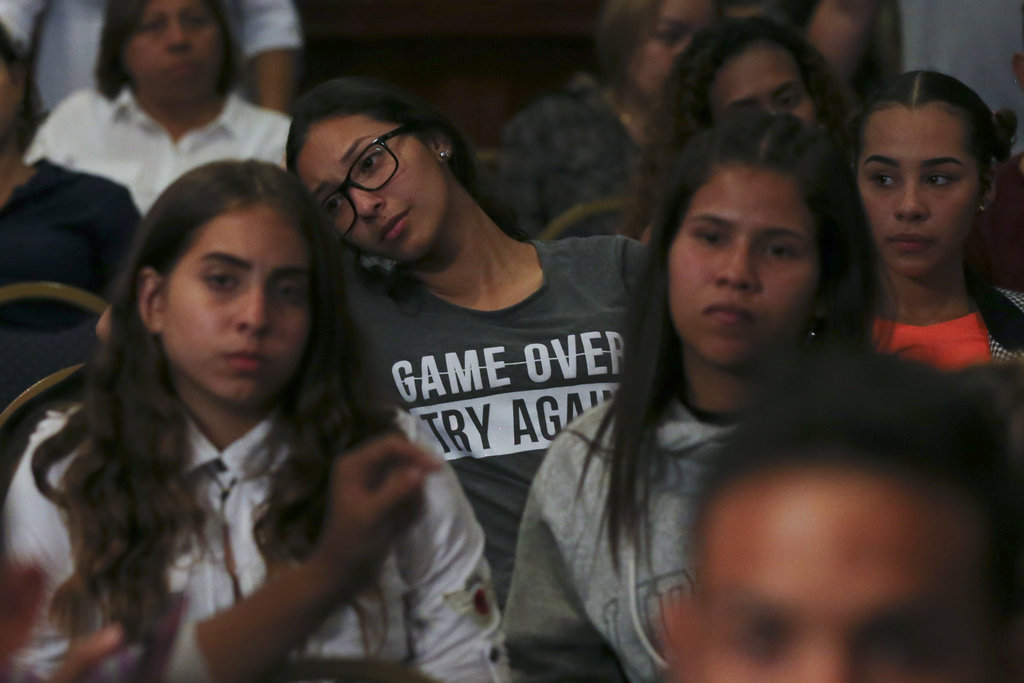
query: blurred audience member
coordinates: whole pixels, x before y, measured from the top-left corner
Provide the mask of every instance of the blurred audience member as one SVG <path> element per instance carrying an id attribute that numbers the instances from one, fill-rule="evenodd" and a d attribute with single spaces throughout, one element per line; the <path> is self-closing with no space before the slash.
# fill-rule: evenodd
<path id="1" fill-rule="evenodd" d="M 0 285 L 24 281 L 54 281 L 68 284 L 101 294 L 113 277 L 121 257 L 126 253 L 139 216 L 126 189 L 103 178 L 67 170 L 42 159 L 31 165 L 24 164 L 23 155 L 32 139 L 39 115 L 30 66 L 18 55 L 6 31 L 0 26 Z M 32 303 L 4 306 L 0 311 L 0 322 L 38 327 L 62 326 L 82 318 L 61 306 Z"/>
<path id="2" fill-rule="evenodd" d="M 694 33 L 710 24 L 715 17 L 714 0 L 606 0 L 601 11 L 595 37 L 602 80 L 580 73 L 562 91 L 540 98 L 510 120 L 504 129 L 500 176 L 502 191 L 519 216 L 519 227 L 532 236 L 540 235 L 550 221 L 580 203 L 623 196 L 628 191 L 640 147 L 646 138 L 650 109 L 657 100 L 676 56 L 688 45 Z M 604 212 L 581 223 L 565 235 L 617 233 L 622 217 L 621 211 Z"/>
<path id="3" fill-rule="evenodd" d="M 144 212 L 164 188 L 185 171 L 210 161 L 232 158 L 255 158 L 278 163 L 282 160 L 289 119 L 279 113 L 251 105 L 232 92 L 236 78 L 231 36 L 226 15 L 218 0 L 108 0 L 97 68 L 98 90 L 81 90 L 57 106 L 41 127 L 28 155 L 32 159 L 44 156 L 69 167 L 103 175 L 128 186 L 139 209 Z"/>
<path id="4" fill-rule="evenodd" d="M 694 533 L 698 580 L 692 594 L 665 612 L 666 648 L 675 681 L 709 683 L 820 683 L 828 681 L 991 683 L 1020 681 L 1022 515 L 1023 490 L 1006 457 L 1005 427 L 988 405 L 947 375 L 893 358 L 874 356 L 809 362 L 742 425 L 710 467 L 697 502 Z"/>
<path id="5" fill-rule="evenodd" d="M 847 107 L 839 85 L 822 56 L 796 30 L 764 17 L 724 21 L 698 34 L 675 63 L 665 85 L 665 94 L 651 124 L 652 134 L 644 149 L 634 190 L 632 212 L 622 231 L 627 235 L 640 237 L 651 223 L 654 207 L 663 193 L 665 177 L 689 139 L 698 131 L 712 126 L 738 112 L 760 109 L 776 113 L 791 113 L 807 123 L 822 126 L 840 149 L 845 149 Z"/>
<path id="6" fill-rule="evenodd" d="M 36 56 L 34 66 L 39 78 L 44 106 L 49 110 L 74 91 L 95 87 L 94 72 L 102 28 L 104 3 L 93 0 L 0 0 L 0 21 L 7 25 L 21 49 Z M 247 84 L 253 101 L 265 107 L 287 111 L 294 93 L 298 56 L 303 41 L 297 12 L 292 0 L 224 0 L 224 4 L 240 42 L 246 65 Z"/>

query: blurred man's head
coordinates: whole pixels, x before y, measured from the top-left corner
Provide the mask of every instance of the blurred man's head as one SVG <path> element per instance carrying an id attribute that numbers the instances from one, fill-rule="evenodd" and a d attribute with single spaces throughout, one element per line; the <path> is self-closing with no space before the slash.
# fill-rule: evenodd
<path id="1" fill-rule="evenodd" d="M 668 614 L 670 647 L 680 680 L 709 683 L 869 681 L 987 683 L 1009 679 L 1021 602 L 1019 568 L 1022 538 L 1018 488 L 1006 462 L 1004 428 L 987 403 L 962 388 L 958 379 L 882 357 L 808 364 L 778 396 L 783 396 L 746 423 L 709 474 L 697 511 L 698 585 L 693 600 Z"/>

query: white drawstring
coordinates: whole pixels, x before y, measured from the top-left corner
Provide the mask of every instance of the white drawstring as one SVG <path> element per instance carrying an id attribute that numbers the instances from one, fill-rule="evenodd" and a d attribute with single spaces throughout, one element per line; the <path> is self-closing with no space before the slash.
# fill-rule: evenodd
<path id="1" fill-rule="evenodd" d="M 636 555 L 631 553 L 627 557 L 626 563 L 627 577 L 627 589 L 630 615 L 634 629 L 638 636 L 640 643 L 659 668 L 663 670 L 668 669 L 668 662 L 658 653 L 641 624 L 638 609 L 636 594 L 637 590 L 636 579 Z"/>

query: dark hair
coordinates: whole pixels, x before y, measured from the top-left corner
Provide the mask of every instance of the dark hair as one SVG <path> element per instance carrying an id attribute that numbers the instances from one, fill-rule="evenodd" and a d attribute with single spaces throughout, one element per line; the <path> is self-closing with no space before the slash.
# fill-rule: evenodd
<path id="1" fill-rule="evenodd" d="M 594 38 L 597 59 L 603 81 L 616 91 L 621 91 L 628 78 L 628 67 L 641 44 L 650 31 L 651 27 L 664 0 L 604 0 L 598 14 Z"/>
<path id="2" fill-rule="evenodd" d="M 653 448 L 650 438 L 673 396 L 684 395 L 686 381 L 681 346 L 668 309 L 668 254 L 693 195 L 723 166 L 744 165 L 775 171 L 797 181 L 806 205 L 816 220 L 819 269 L 818 298 L 826 311 L 806 347 L 843 346 L 866 348 L 875 302 L 875 255 L 852 173 L 844 157 L 822 131 L 805 126 L 795 116 L 755 113 L 736 117 L 694 136 L 684 150 L 672 176 L 671 189 L 657 214 L 648 263 L 631 304 L 626 334 L 623 380 L 594 443 L 602 443 L 601 435 L 611 430 L 611 471 L 609 479 L 609 536 L 616 555 L 623 533 L 629 541 L 643 540 L 639 532 L 646 519 L 650 473 L 663 455 Z"/>
<path id="3" fill-rule="evenodd" d="M 992 407 L 989 397 L 970 388 L 963 378 L 945 374 L 924 365 L 902 361 L 890 355 L 845 355 L 808 359 L 767 398 L 736 431 L 712 461 L 694 507 L 698 549 L 701 543 L 701 530 L 715 501 L 735 485 L 767 474 L 808 468 L 831 467 L 876 473 L 918 485 L 940 488 L 967 502 L 978 515 L 984 529 L 986 581 L 995 615 L 1006 619 L 1019 611 L 1022 604 L 1020 562 L 1024 547 L 1021 502 L 1024 498 L 1019 473 L 1014 471 L 1007 456 L 1006 424 Z"/>
<path id="4" fill-rule="evenodd" d="M 97 608 L 105 622 L 121 622 L 130 636 L 139 636 L 162 612 L 167 594 L 166 571 L 186 537 L 202 534 L 203 513 L 186 481 L 188 444 L 186 411 L 173 388 L 166 359 L 159 341 L 147 331 L 139 315 L 136 277 L 146 266 L 169 275 L 205 223 L 227 212 L 252 206 L 268 206 L 292 223 L 301 234 L 310 254 L 310 331 L 302 362 L 277 401 L 278 416 L 271 442 L 288 447 L 288 458 L 274 466 L 271 489 L 254 525 L 253 534 L 268 565 L 301 558 L 313 548 L 324 515 L 331 461 L 346 449 L 390 425 L 390 412 L 378 409 L 366 381 L 359 341 L 345 307 L 340 247 L 308 192 L 296 178 L 268 162 L 223 160 L 187 172 L 166 189 L 143 220 L 111 300 L 111 339 L 89 368 L 85 407 L 70 414 L 66 428 L 38 447 L 32 468 L 39 488 L 65 510 L 71 535 L 75 569 L 54 597 L 53 614 L 73 632 L 81 628 L 90 608 Z M 47 472 L 74 452 L 58 488 L 49 486 Z"/>
<path id="5" fill-rule="evenodd" d="M 797 30 L 762 16 L 723 21 L 696 34 L 688 47 L 677 59 L 666 82 L 664 94 L 652 118 L 647 142 L 642 151 L 634 195 L 635 199 L 626 234 L 639 235 L 650 223 L 654 209 L 665 187 L 665 183 L 677 157 L 692 135 L 713 125 L 710 91 L 718 72 L 726 62 L 759 43 L 768 43 L 780 47 L 792 56 L 798 67 L 804 85 L 815 106 L 817 119 L 839 149 L 846 150 L 847 104 L 836 78 L 822 56 Z"/>
<path id="6" fill-rule="evenodd" d="M 942 105 L 961 119 L 965 127 L 967 149 L 978 163 L 982 194 L 988 190 L 992 179 L 992 163 L 1007 160 L 1010 153 L 1017 122 L 1016 115 L 1010 110 L 1006 109 L 993 113 L 976 92 L 954 77 L 934 71 L 910 71 L 899 76 L 880 92 L 868 100 L 854 122 L 854 144 L 855 158 L 859 157 L 867 122 L 874 113 L 898 104 L 909 109 L 916 109 L 931 103 Z"/>
<path id="7" fill-rule="evenodd" d="M 131 77 L 123 64 L 123 54 L 126 43 L 131 39 L 150 0 L 107 0 L 95 73 L 98 90 L 109 99 L 114 99 L 125 85 L 131 85 Z M 232 32 L 224 9 L 220 0 L 203 0 L 206 7 L 212 14 L 220 32 L 222 47 L 222 63 L 216 86 L 219 94 L 226 94 L 236 82 L 236 58 Z"/>
<path id="8" fill-rule="evenodd" d="M 374 79 L 355 77 L 341 77 L 322 83 L 299 98 L 293 107 L 293 116 L 286 144 L 286 164 L 288 169 L 295 173 L 297 159 L 306 143 L 311 127 L 324 120 L 353 115 L 364 115 L 379 121 L 411 126 L 425 143 L 430 134 L 441 134 L 451 142 L 452 148 L 447 164 L 457 181 L 503 231 L 517 239 L 525 239 L 525 235 L 514 228 L 514 217 L 489 194 L 482 181 L 480 166 L 470 141 L 455 124 L 436 108 L 389 83 Z"/>
<path id="9" fill-rule="evenodd" d="M 4 25 L 0 21 L 0 57 L 8 69 L 16 68 L 22 72 L 23 93 L 21 102 L 16 114 L 15 127 L 15 138 L 19 150 L 23 153 L 28 149 L 40 121 L 40 101 L 29 62 L 19 53 L 10 34 Z"/>

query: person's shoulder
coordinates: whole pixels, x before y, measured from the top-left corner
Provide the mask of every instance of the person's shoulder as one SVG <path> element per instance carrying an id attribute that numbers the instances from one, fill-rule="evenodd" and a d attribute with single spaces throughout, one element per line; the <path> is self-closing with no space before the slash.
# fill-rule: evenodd
<path id="1" fill-rule="evenodd" d="M 1024 292 L 1002 288 L 996 288 L 996 291 L 1013 304 L 1024 313 Z"/>
<path id="2" fill-rule="evenodd" d="M 576 268 L 590 269 L 599 268 L 611 268 L 630 280 L 644 262 L 647 252 L 647 246 L 634 239 L 620 235 L 594 235 L 583 237 L 569 237 L 558 240 L 535 242 L 536 248 L 548 262 L 555 262 Z"/>
<path id="3" fill-rule="evenodd" d="M 509 120 L 505 130 L 535 129 L 539 131 L 543 127 L 552 126 L 557 127 L 565 123 L 575 124 L 583 117 L 592 117 L 595 113 L 604 115 L 611 111 L 600 94 L 600 89 L 595 79 L 588 74 L 579 74 L 561 88 L 541 95 L 529 102 Z"/>
<path id="4" fill-rule="evenodd" d="M 538 475 L 537 479 L 559 487 L 567 477 L 575 485 L 583 471 L 587 466 L 586 461 L 593 454 L 596 458 L 596 468 L 601 469 L 607 453 L 610 428 L 601 434 L 601 429 L 610 409 L 611 400 L 588 410 L 569 423 L 552 441 L 542 463 L 541 470 L 549 474 L 558 471 L 554 476 L 544 476 Z"/>
<path id="5" fill-rule="evenodd" d="M 95 89 L 87 88 L 74 91 L 58 103 L 47 116 L 43 125 L 50 121 L 86 115 L 94 115 L 112 111 L 114 102 Z"/>
<path id="6" fill-rule="evenodd" d="M 290 124 L 290 118 L 278 111 L 260 106 L 248 101 L 234 93 L 229 93 L 227 105 L 233 118 L 240 122 L 277 129 L 283 128 L 286 132 Z"/>
<path id="7" fill-rule="evenodd" d="M 45 159 L 36 162 L 37 172 L 50 184 L 72 189 L 108 206 L 110 201 L 122 201 L 133 206 L 130 194 L 126 187 L 105 177 L 86 172 L 70 169 Z"/>

